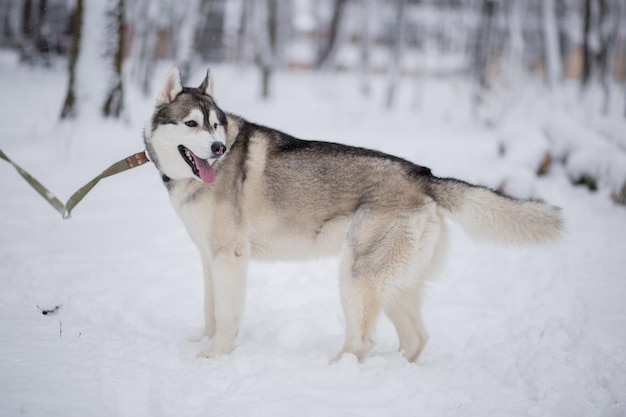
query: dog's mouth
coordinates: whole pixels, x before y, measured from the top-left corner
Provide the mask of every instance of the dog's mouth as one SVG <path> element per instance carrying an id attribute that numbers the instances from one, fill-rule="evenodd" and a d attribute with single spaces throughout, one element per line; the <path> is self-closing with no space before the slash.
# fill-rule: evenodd
<path id="1" fill-rule="evenodd" d="M 216 173 L 214 168 L 210 164 L 208 160 L 202 159 L 197 156 L 190 150 L 183 145 L 179 145 L 178 148 L 180 154 L 184 161 L 188 164 L 191 169 L 193 174 L 205 183 L 210 184 L 214 184 L 216 177 Z"/>

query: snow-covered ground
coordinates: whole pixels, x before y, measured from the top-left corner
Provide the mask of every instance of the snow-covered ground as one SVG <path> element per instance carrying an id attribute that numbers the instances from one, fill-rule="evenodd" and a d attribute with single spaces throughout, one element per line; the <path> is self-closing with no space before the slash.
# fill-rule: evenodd
<path id="1" fill-rule="evenodd" d="M 437 176 L 452 176 L 495 187 L 505 180 L 514 194 L 544 199 L 562 208 L 568 225 L 561 242 L 538 247 L 502 248 L 472 242 L 454 225 L 449 259 L 442 278 L 431 283 L 424 316 L 432 337 L 418 363 L 408 364 L 398 352 L 394 329 L 385 317 L 380 321 L 377 346 L 361 364 L 349 356 L 334 366 L 327 363 L 343 343 L 344 326 L 337 288 L 336 260 L 284 264 L 254 264 L 250 267 L 246 311 L 234 353 L 208 361 L 195 356 L 209 341 L 189 342 L 202 326 L 202 283 L 199 256 L 170 205 L 156 170 L 150 165 L 102 181 L 76 209 L 71 220 L 64 220 L 24 182 L 11 166 L 0 160 L 0 415 L 5 416 L 384 416 L 626 416 L 626 208 L 612 203 L 605 188 L 596 193 L 569 185 L 564 166 L 557 165 L 541 180 L 529 174 L 524 164 L 498 156 L 500 143 L 540 132 L 554 110 L 548 99 L 530 95 L 501 127 L 485 128 L 471 117 L 467 84 L 453 80 L 432 80 L 415 87 L 407 83 L 394 112 L 382 111 L 382 79 L 376 80 L 373 99 L 360 97 L 358 80 L 349 75 L 277 74 L 274 98 L 268 102 L 259 101 L 257 72 L 218 66 L 215 70 L 217 101 L 227 110 L 304 138 L 326 139 L 379 149 L 430 167 Z M 113 162 L 142 149 L 141 130 L 154 102 L 128 90 L 128 114 L 124 122 L 105 121 L 88 114 L 75 124 L 57 122 L 66 83 L 64 68 L 49 71 L 19 67 L 11 55 L 0 58 L 0 90 L 2 94 L 0 148 L 63 199 Z M 611 120 L 615 136 L 625 136 L 624 122 Z M 41 310 L 61 306 L 54 314 L 43 315 Z M 192 84 L 201 82 L 202 73 L 196 73 Z"/>

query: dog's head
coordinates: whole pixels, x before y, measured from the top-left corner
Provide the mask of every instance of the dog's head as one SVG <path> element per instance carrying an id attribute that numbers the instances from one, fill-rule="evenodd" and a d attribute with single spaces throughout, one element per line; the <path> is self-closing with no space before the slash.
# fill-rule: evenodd
<path id="1" fill-rule="evenodd" d="M 145 129 L 144 136 L 146 146 L 152 160 L 162 173 L 172 179 L 195 178 L 211 185 L 215 180 L 217 175 L 211 163 L 225 155 L 226 151 L 226 131 L 227 119 L 225 114 L 216 104 L 213 98 L 213 81 L 209 70 L 201 85 L 197 88 L 183 87 L 179 70 L 173 67 L 168 73 L 165 84 L 157 97 L 156 107 L 152 117 Z"/>

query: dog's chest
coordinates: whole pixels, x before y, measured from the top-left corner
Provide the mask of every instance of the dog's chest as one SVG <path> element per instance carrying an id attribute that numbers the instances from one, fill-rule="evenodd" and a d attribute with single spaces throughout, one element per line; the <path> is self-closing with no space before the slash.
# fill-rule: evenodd
<path id="1" fill-rule="evenodd" d="M 211 229 L 211 207 L 214 203 L 211 191 L 205 186 L 193 179 L 188 181 L 180 181 L 179 183 L 168 185 L 168 191 L 171 203 L 180 219 L 181 219 L 189 234 L 197 245 L 204 244 Z"/>

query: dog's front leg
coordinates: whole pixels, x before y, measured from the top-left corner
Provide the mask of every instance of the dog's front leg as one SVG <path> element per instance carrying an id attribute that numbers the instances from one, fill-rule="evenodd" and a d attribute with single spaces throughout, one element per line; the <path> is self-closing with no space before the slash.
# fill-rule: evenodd
<path id="1" fill-rule="evenodd" d="M 202 258 L 204 281 L 204 329 L 203 336 L 207 336 L 210 339 L 214 337 L 216 331 L 214 297 L 213 280 L 213 276 L 210 258 L 211 258 L 209 254 L 203 251 Z"/>
<path id="2" fill-rule="evenodd" d="M 245 290 L 246 272 L 248 260 L 239 250 L 220 250 L 213 257 L 211 263 L 212 292 L 215 324 L 215 334 L 211 348 L 201 351 L 199 357 L 212 357 L 230 353 L 233 349 L 243 311 L 245 296 Z"/>

